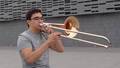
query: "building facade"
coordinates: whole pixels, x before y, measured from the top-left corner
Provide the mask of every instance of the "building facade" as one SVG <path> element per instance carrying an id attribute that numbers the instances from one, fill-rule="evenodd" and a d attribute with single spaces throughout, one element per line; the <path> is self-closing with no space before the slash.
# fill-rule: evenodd
<path id="1" fill-rule="evenodd" d="M 120 12 L 120 0 L 0 0 L 0 21 L 7 21 L 21 19 L 25 19 L 25 15 L 26 13 L 29 9 L 37 7 L 37 8 L 41 8 L 45 17 L 57 17 L 62 16 L 77 15 L 93 14 L 103 13 L 118 12 Z"/>

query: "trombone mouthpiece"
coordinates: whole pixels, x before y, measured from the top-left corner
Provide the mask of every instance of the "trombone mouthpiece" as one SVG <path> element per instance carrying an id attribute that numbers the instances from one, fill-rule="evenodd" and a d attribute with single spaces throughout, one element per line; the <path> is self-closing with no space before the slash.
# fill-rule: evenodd
<path id="1" fill-rule="evenodd" d="M 40 26 L 42 27 L 46 27 L 50 24 L 48 23 L 40 23 Z"/>
<path id="2" fill-rule="evenodd" d="M 40 25 L 42 31 L 45 32 L 47 31 L 47 25 L 43 23 L 38 24 Z"/>

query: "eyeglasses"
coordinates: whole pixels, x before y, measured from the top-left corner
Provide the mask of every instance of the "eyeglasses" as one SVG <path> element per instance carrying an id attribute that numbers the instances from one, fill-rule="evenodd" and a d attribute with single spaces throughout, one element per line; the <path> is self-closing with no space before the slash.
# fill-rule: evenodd
<path id="1" fill-rule="evenodd" d="M 42 17 L 35 17 L 30 20 L 46 20 Z"/>

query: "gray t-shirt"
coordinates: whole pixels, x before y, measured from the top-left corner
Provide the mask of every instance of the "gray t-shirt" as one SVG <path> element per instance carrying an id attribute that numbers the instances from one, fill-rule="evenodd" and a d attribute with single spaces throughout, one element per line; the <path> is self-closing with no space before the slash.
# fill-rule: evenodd
<path id="1" fill-rule="evenodd" d="M 39 33 L 34 33 L 29 30 L 24 31 L 23 34 L 22 32 L 18 38 L 17 43 L 17 47 L 20 53 L 21 51 L 21 49 L 26 48 L 32 48 L 34 52 L 34 49 L 39 48 L 42 43 L 44 43 L 45 39 L 46 41 L 47 35 L 46 34 L 41 32 Z M 47 49 L 45 53 L 43 53 L 43 54 L 34 64 L 30 64 L 26 63 L 24 59 L 23 59 L 21 55 L 22 60 L 23 64 L 23 68 L 49 68 L 49 52 Z"/>

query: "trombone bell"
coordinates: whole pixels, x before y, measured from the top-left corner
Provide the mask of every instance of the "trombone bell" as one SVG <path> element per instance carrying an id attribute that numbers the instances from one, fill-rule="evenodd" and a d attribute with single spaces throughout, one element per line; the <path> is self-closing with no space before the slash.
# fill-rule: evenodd
<path id="1" fill-rule="evenodd" d="M 72 31 L 69 31 L 65 30 L 65 32 L 67 35 L 67 37 L 73 38 L 74 37 L 78 34 L 74 32 L 70 32 L 73 31 L 79 31 L 76 29 L 79 29 L 79 22 L 77 18 L 73 16 L 69 16 L 64 22 L 64 28 Z"/>
<path id="2" fill-rule="evenodd" d="M 77 18 L 73 16 L 70 16 L 64 21 L 65 29 L 67 29 L 71 30 L 72 28 L 73 27 L 77 29 L 79 29 L 80 28 L 78 19 Z"/>

